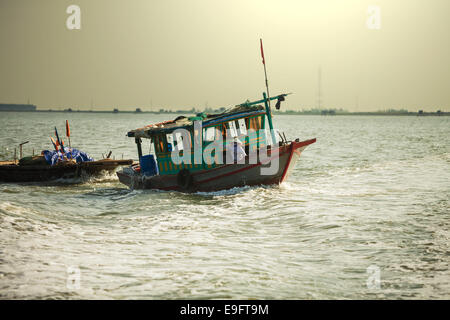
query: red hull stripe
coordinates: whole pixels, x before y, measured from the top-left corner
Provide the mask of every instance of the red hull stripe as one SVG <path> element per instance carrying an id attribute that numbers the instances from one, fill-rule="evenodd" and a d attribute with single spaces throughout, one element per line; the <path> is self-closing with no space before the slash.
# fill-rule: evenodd
<path id="1" fill-rule="evenodd" d="M 291 160 L 295 149 L 294 148 L 294 144 L 291 144 L 290 148 L 290 152 L 288 160 L 286 165 L 280 182 L 283 182 L 287 173 L 288 169 L 290 165 Z"/>

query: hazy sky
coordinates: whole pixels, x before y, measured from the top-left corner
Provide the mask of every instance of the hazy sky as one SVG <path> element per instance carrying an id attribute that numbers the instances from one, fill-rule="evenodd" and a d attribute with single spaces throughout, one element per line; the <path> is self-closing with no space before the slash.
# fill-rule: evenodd
<path id="1" fill-rule="evenodd" d="M 259 48 L 259 38 L 263 37 L 271 94 L 294 92 L 287 100 L 283 108 L 298 109 L 316 107 L 319 65 L 322 71 L 323 107 L 362 111 L 392 108 L 423 109 L 427 111 L 450 110 L 450 0 L 444 0 L 338 0 L 108 0 L 0 0 L 0 103 L 25 103 L 29 100 L 40 108 L 54 107 L 89 109 L 93 99 L 94 108 L 106 107 L 154 109 L 165 108 L 217 107 L 234 105 L 249 99 L 259 99 L 265 89 L 263 68 Z M 68 30 L 66 8 L 73 3 L 81 7 L 81 30 Z M 381 29 L 368 29 L 368 5 L 377 5 L 381 10 Z"/>

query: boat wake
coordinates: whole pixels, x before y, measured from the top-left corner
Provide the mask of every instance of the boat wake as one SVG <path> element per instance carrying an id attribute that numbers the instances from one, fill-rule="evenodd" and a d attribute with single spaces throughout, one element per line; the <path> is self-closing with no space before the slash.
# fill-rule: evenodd
<path id="1" fill-rule="evenodd" d="M 7 202 L 0 202 L 0 213 L 5 215 L 12 216 L 25 216 L 30 215 L 36 213 L 31 209 L 19 206 L 10 202 L 6 201 Z"/>
<path id="2" fill-rule="evenodd" d="M 85 183 L 99 183 L 110 182 L 114 182 L 118 181 L 118 178 L 115 172 L 101 171 L 100 175 L 94 176 L 83 175 L 81 178 L 84 184 Z"/>
<path id="3" fill-rule="evenodd" d="M 250 190 L 260 188 L 265 186 L 244 186 L 242 187 L 236 187 L 229 189 L 207 192 L 199 192 L 193 193 L 196 195 L 208 197 L 213 196 L 223 196 L 234 195 L 242 193 L 244 193 Z"/>

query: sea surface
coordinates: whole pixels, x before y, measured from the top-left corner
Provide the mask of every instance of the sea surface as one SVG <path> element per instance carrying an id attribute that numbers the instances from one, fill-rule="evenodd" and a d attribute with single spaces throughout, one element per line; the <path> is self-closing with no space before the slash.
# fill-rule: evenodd
<path id="1" fill-rule="evenodd" d="M 173 192 L 131 190 L 120 183 L 115 175 L 76 181 L 59 181 L 43 184 L 0 184 L 0 299 L 450 299 L 450 117 L 380 116 L 296 116 L 275 116 L 274 123 L 291 139 L 317 138 L 317 142 L 305 149 L 286 183 L 279 186 L 237 188 L 220 192 L 188 194 Z M 24 147 L 25 156 L 51 148 L 50 137 L 57 125 L 61 137 L 65 137 L 64 123 L 67 118 L 71 126 L 71 144 L 98 159 L 111 150 L 116 158 L 137 158 L 134 140 L 126 137 L 126 131 L 152 123 L 175 118 L 174 114 L 28 113 L 1 112 L 0 117 L 0 160 L 12 159 L 17 144 L 30 140 Z"/>

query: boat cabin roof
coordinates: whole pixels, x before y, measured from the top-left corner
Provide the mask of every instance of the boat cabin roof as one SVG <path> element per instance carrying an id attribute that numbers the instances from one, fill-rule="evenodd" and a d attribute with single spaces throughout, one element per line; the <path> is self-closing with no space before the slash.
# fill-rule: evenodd
<path id="1" fill-rule="evenodd" d="M 236 119 L 248 117 L 253 115 L 266 114 L 265 106 L 260 104 L 268 100 L 273 100 L 277 99 L 283 101 L 288 94 L 280 94 L 282 95 L 275 96 L 265 100 L 260 100 L 252 102 L 248 101 L 233 107 L 219 114 L 211 114 L 199 113 L 195 116 L 187 117 L 183 116 L 179 116 L 173 120 L 170 120 L 154 124 L 151 124 L 144 127 L 129 131 L 127 135 L 128 137 L 143 138 L 150 138 L 157 134 L 174 132 L 173 131 L 180 128 L 188 128 L 192 126 L 195 121 L 202 121 L 202 127 L 212 126 L 224 122 Z"/>
<path id="2" fill-rule="evenodd" d="M 211 114 L 199 113 L 195 116 L 188 117 L 180 116 L 173 120 L 165 121 L 160 123 L 152 124 L 128 132 L 128 137 L 145 138 L 151 138 L 152 135 L 163 133 L 170 133 L 177 129 L 191 127 L 195 121 L 202 121 L 202 126 L 205 127 L 232 120 L 259 114 L 265 113 L 265 109 L 264 106 L 260 105 L 249 106 L 249 107 L 238 105 L 229 110 L 219 114 Z"/>

